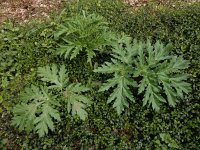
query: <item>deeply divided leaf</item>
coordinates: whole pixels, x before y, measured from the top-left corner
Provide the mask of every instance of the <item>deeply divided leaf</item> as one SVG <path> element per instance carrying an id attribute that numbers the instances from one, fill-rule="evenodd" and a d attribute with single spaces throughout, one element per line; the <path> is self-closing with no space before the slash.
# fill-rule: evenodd
<path id="1" fill-rule="evenodd" d="M 91 64 L 91 62 L 92 58 L 96 55 L 94 51 L 102 51 L 104 46 L 109 45 L 114 37 L 114 33 L 113 35 L 108 29 L 108 23 L 100 16 L 95 14 L 92 14 L 88 15 L 77 15 L 72 17 L 68 19 L 62 24 L 58 25 L 58 29 L 56 34 L 55 35 L 56 39 L 61 39 L 62 43 L 59 46 L 56 52 L 57 54 L 62 55 L 66 58 L 74 59 L 78 54 L 82 51 L 86 52 L 87 58 L 87 62 Z"/>
<path id="2" fill-rule="evenodd" d="M 85 110 L 90 103 L 90 102 L 89 98 L 83 95 L 82 93 L 87 91 L 90 89 L 84 86 L 79 83 L 80 84 L 71 84 L 67 87 L 63 93 L 64 99 L 67 104 L 68 107 L 67 107 L 69 114 L 71 111 L 73 116 L 77 115 L 83 120 L 85 120 L 88 114 Z"/>
<path id="3" fill-rule="evenodd" d="M 64 65 L 62 65 L 58 70 L 58 67 L 54 64 L 51 66 L 39 67 L 38 70 L 38 76 L 41 77 L 42 82 L 43 81 L 52 83 L 54 85 L 49 86 L 49 88 L 54 88 L 63 89 L 66 85 L 68 81 L 68 77 L 67 70 L 66 70 Z"/>
<path id="4" fill-rule="evenodd" d="M 102 84 L 99 90 L 100 92 L 108 90 L 113 90 L 108 99 L 108 103 L 114 102 L 113 106 L 119 114 L 124 110 L 124 106 L 128 107 L 128 100 L 133 100 L 133 92 L 130 91 L 130 89 L 137 86 L 136 81 L 139 83 L 138 88 L 138 94 L 144 94 L 143 99 L 143 106 L 147 105 L 152 106 L 153 109 L 157 111 L 160 110 L 161 104 L 167 102 L 171 106 L 175 107 L 176 104 L 179 98 L 183 98 L 183 94 L 187 94 L 190 90 L 190 84 L 186 82 L 188 75 L 184 74 L 182 70 L 188 67 L 189 63 L 181 57 L 170 55 L 170 51 L 172 48 L 172 44 L 165 45 L 158 41 L 154 44 L 152 44 L 149 39 L 145 42 L 139 42 L 136 40 L 132 40 L 129 36 L 124 35 L 118 38 L 112 45 L 112 57 L 111 62 L 106 62 L 100 67 L 94 70 L 94 72 L 113 74 L 113 78 L 107 80 L 107 82 Z"/>

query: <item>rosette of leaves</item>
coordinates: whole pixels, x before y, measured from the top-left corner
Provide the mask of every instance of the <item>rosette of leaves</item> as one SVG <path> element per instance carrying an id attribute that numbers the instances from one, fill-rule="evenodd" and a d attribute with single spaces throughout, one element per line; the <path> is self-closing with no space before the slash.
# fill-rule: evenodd
<path id="1" fill-rule="evenodd" d="M 57 106 L 59 106 L 59 102 L 57 101 L 56 96 L 51 93 L 48 89 L 48 88 L 44 86 L 38 87 L 33 85 L 30 87 L 25 89 L 24 93 L 21 96 L 21 104 L 16 105 L 13 110 L 14 118 L 13 116 L 12 124 L 18 127 L 20 131 L 25 130 L 28 132 L 32 131 L 32 130 L 36 131 L 39 135 L 41 137 L 48 133 L 48 129 L 52 130 L 53 131 L 55 127 L 54 126 L 53 120 L 61 121 Z"/>
<path id="2" fill-rule="evenodd" d="M 59 68 L 55 65 L 50 66 L 40 67 L 38 69 L 38 75 L 42 81 L 46 82 L 45 86 L 39 86 L 31 85 L 31 87 L 27 87 L 24 91 L 20 96 L 21 103 L 14 107 L 13 112 L 14 116 L 12 120 L 12 124 L 19 128 L 21 130 L 25 130 L 29 132 L 33 130 L 37 132 L 39 135 L 41 137 L 48 133 L 49 129 L 53 131 L 55 127 L 54 122 L 57 121 L 61 121 L 59 109 L 61 107 L 60 103 L 64 101 L 67 106 L 67 111 L 72 113 L 73 116 L 77 115 L 83 120 L 85 120 L 87 116 L 86 108 L 90 102 L 89 98 L 83 95 L 82 93 L 88 91 L 89 89 L 79 83 L 75 84 L 74 82 L 70 84 L 67 72 L 64 65 Z"/>
<path id="3" fill-rule="evenodd" d="M 114 91 L 109 97 L 107 103 L 114 101 L 113 107 L 115 107 L 119 115 L 124 109 L 124 106 L 128 107 L 127 99 L 132 101 L 134 96 L 132 93 L 134 92 L 129 89 L 131 87 L 136 87 L 136 80 L 138 84 L 138 94 L 144 94 L 143 102 L 143 106 L 147 105 L 151 105 L 154 110 L 159 111 L 161 102 L 168 102 L 169 105 L 174 107 L 179 98 L 183 98 L 183 94 L 190 92 L 190 84 L 186 82 L 189 76 L 182 71 L 188 67 L 189 63 L 181 57 L 170 55 L 170 50 L 172 46 L 169 44 L 165 46 L 161 42 L 157 41 L 155 44 L 151 44 L 150 40 L 147 40 L 147 42 L 140 42 L 136 40 L 132 40 L 131 37 L 123 36 L 113 43 L 112 54 L 113 57 L 110 62 L 106 62 L 100 67 L 94 70 L 94 72 L 105 73 L 113 73 L 113 78 L 107 80 L 107 82 L 102 85 L 99 91 L 105 91 L 111 89 Z M 132 90 L 136 90 L 133 88 L 131 88 Z"/>
<path id="4" fill-rule="evenodd" d="M 133 80 L 132 75 L 134 71 L 134 69 L 132 65 L 133 63 L 133 58 L 138 47 L 138 45 L 132 45 L 131 42 L 131 38 L 129 37 L 123 36 L 123 37 L 114 43 L 113 44 L 112 54 L 113 58 L 111 58 L 111 62 L 106 62 L 100 67 L 94 70 L 94 72 L 105 73 L 113 74 L 113 78 L 107 80 L 107 82 L 103 84 L 99 90 L 101 92 L 111 89 L 113 89 L 113 91 L 110 95 L 108 99 L 107 103 L 110 103 L 114 101 L 113 107 L 116 109 L 118 114 L 121 114 L 125 107 L 129 107 L 129 102 L 127 101 L 133 101 L 134 103 L 134 97 L 131 90 L 132 87 L 136 87 L 137 85 L 136 81 Z M 126 44 L 127 48 L 124 48 L 124 44 Z"/>
<path id="5" fill-rule="evenodd" d="M 67 19 L 62 24 L 58 25 L 58 30 L 56 31 L 55 38 L 60 40 L 63 42 L 59 44 L 59 48 L 57 50 L 57 54 L 62 55 L 63 55 L 65 59 L 68 58 L 72 59 L 74 58 L 82 51 L 86 52 L 87 56 L 87 61 L 92 67 L 92 58 L 96 55 L 94 51 L 103 51 L 103 47 L 106 45 L 109 45 L 113 35 L 108 29 L 108 24 L 101 16 L 94 14 L 87 15 L 83 14 L 84 15 L 77 15 Z"/>
<path id="6" fill-rule="evenodd" d="M 134 77 L 142 77 L 142 80 L 140 81 L 138 93 L 144 93 L 143 105 L 151 105 L 157 112 L 160 108 L 160 104 L 167 101 L 170 106 L 175 107 L 178 98 L 183 98 L 184 93 L 186 94 L 190 92 L 191 88 L 190 84 L 186 82 L 189 76 L 185 72 L 184 74 L 184 69 L 188 68 L 189 62 L 181 57 L 183 56 L 176 56 L 170 55 L 170 51 L 172 47 L 169 43 L 166 47 L 165 45 L 158 41 L 153 45 L 151 44 L 149 40 L 144 44 L 144 48 L 140 51 L 138 51 L 138 55 L 134 61 L 135 69 L 134 73 Z"/>

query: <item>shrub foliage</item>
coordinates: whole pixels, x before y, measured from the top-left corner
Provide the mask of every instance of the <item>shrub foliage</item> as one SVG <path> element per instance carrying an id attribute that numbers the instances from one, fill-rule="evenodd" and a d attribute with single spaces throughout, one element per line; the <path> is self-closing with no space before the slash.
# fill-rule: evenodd
<path id="1" fill-rule="evenodd" d="M 87 113 L 85 109 L 89 103 L 89 99 L 81 93 L 90 90 L 79 83 L 77 84 L 69 84 L 69 79 L 64 65 L 60 67 L 60 70 L 55 64 L 51 66 L 41 67 L 38 70 L 38 75 L 42 81 L 51 83 L 49 84 L 51 85 L 38 87 L 32 84 L 30 88 L 26 88 L 24 92 L 21 95 L 21 104 L 18 104 L 13 110 L 14 118 L 13 116 L 12 124 L 16 126 L 21 130 L 25 130 L 29 132 L 35 130 L 39 135 L 41 137 L 48 133 L 49 129 L 53 131 L 55 127 L 53 119 L 59 121 L 61 121 L 59 109 L 61 106 L 60 102 L 64 101 L 66 103 L 68 113 L 72 112 L 72 116 L 78 115 L 83 121 L 87 117 Z M 55 94 L 57 90 L 60 93 Z"/>
<path id="2" fill-rule="evenodd" d="M 108 31 L 108 23 L 104 20 L 102 16 L 96 15 L 95 14 L 87 15 L 87 17 L 84 13 L 83 15 L 77 15 L 63 21 L 65 22 L 63 23 L 58 26 L 58 30 L 56 31 L 55 38 L 60 39 L 65 43 L 60 44 L 60 46 L 57 50 L 57 54 L 64 55 L 65 58 L 69 58 L 72 59 L 76 57 L 81 51 L 85 51 L 87 55 L 87 61 L 92 67 L 92 58 L 96 55 L 94 51 L 103 51 L 103 47 L 107 45 L 109 45 L 111 38 L 112 33 Z"/>
<path id="3" fill-rule="evenodd" d="M 188 93 L 190 90 L 190 84 L 186 82 L 188 75 L 182 73 L 182 70 L 187 68 L 189 63 L 180 57 L 169 55 L 170 45 L 165 46 L 158 41 L 153 46 L 149 40 L 146 42 L 140 42 L 136 40 L 132 41 L 130 37 L 124 36 L 117 41 L 119 42 L 113 43 L 112 53 L 113 51 L 111 62 L 107 62 L 103 65 L 95 70 L 95 72 L 106 73 L 114 73 L 114 77 L 112 79 L 108 79 L 106 83 L 101 86 L 100 91 L 104 91 L 114 87 L 114 92 L 109 96 L 108 103 L 115 101 L 113 105 L 116 109 L 119 115 L 124 110 L 124 106 L 128 107 L 128 103 L 127 100 L 134 101 L 134 98 L 131 91 L 134 87 L 138 87 L 138 94 L 144 93 L 143 104 L 144 106 L 148 104 L 153 106 L 151 107 L 158 111 L 160 108 L 160 102 L 166 102 L 166 98 L 162 96 L 164 92 L 167 97 L 167 101 L 169 105 L 174 107 L 178 97 L 183 99 L 183 93 Z M 137 79 L 142 76 L 141 80 Z M 137 85 L 136 80 L 140 83 Z"/>
<path id="4" fill-rule="evenodd" d="M 129 8 L 117 0 L 79 0 L 66 4 L 66 9 L 45 23 L 37 22 L 20 26 L 7 22 L 0 28 L 0 84 L 0 111 L 1 115 L 0 124 L 0 149 L 118 149 L 196 149 L 199 145 L 199 85 L 199 28 L 200 20 L 199 3 L 184 7 L 174 9 L 151 5 L 142 8 L 136 12 L 132 12 Z M 118 38 L 117 43 L 109 31 L 115 32 L 124 32 L 131 37 Z M 65 59 L 57 57 L 55 53 L 64 55 L 70 50 L 67 48 L 60 52 L 60 48 L 70 45 L 74 46 Z M 27 130 L 29 134 L 19 133 L 9 124 L 12 117 L 12 124 L 22 130 Z M 73 44 L 77 41 L 81 42 L 77 55 L 70 59 L 76 48 Z M 142 107 L 143 104 L 152 106 L 156 109 L 160 108 L 158 113 L 149 108 Z M 89 51 L 94 54 L 88 64 L 87 60 Z M 93 62 L 96 73 L 92 72 L 92 67 L 87 65 Z M 99 37 L 101 42 L 96 46 L 93 41 L 100 42 L 94 37 Z M 193 91 L 188 95 L 182 95 L 190 91 L 189 82 Z M 98 34 L 92 30 L 87 30 L 90 26 L 96 30 Z M 77 29 L 68 35 L 66 31 Z M 60 30 L 64 33 L 56 36 Z M 83 37 L 87 31 L 89 37 Z M 111 103 L 120 115 L 111 107 Z M 80 26 L 88 27 L 83 30 Z M 44 137 L 39 139 L 37 134 Z M 78 23 L 77 18 L 81 21 L 83 23 Z M 87 49 L 90 44 L 93 48 Z M 190 61 L 190 66 L 185 59 Z M 88 19 L 92 22 L 87 24 Z M 103 65 L 97 67 L 98 63 Z M 171 106 L 177 107 L 168 107 L 167 103 Z"/>

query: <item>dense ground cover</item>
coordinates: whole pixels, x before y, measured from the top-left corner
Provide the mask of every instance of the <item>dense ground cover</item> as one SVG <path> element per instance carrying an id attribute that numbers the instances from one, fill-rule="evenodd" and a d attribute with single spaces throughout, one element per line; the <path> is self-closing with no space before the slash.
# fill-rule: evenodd
<path id="1" fill-rule="evenodd" d="M 0 40 L 1 80 L 1 108 L 0 132 L 1 142 L 0 147 L 6 149 L 109 149 L 198 149 L 199 145 L 199 127 L 200 123 L 199 116 L 199 99 L 200 87 L 199 74 L 200 64 L 199 55 L 200 31 L 199 27 L 200 21 L 200 7 L 199 3 L 174 9 L 162 6 L 158 7 L 154 7 L 154 5 L 149 5 L 133 13 L 130 8 L 120 2 L 111 0 L 107 1 L 81 1 L 78 3 L 66 4 L 66 9 L 56 14 L 48 22 L 33 22 L 26 25 L 16 26 L 7 21 L 1 28 Z M 54 36 L 57 33 L 59 25 L 65 23 L 67 18 L 78 15 L 83 14 L 83 12 L 87 14 L 96 13 L 104 17 L 109 23 L 109 29 L 118 33 L 123 32 L 132 37 L 141 40 L 146 40 L 148 37 L 154 44 L 158 39 L 165 44 L 172 43 L 173 47 L 171 53 L 174 55 L 183 55 L 184 58 L 190 61 L 190 67 L 184 72 L 191 75 L 188 81 L 192 84 L 192 91 L 189 95 L 185 95 L 174 108 L 164 104 L 159 112 L 156 112 L 149 107 L 142 107 L 142 95 L 136 97 L 135 103 L 130 102 L 129 107 L 119 116 L 113 108 L 111 104 L 106 103 L 110 91 L 104 94 L 97 92 L 101 83 L 112 76 L 103 76 L 92 71 L 97 66 L 101 66 L 102 63 L 110 60 L 110 47 L 107 47 L 106 53 L 97 53 L 96 57 L 92 58 L 92 65 L 88 65 L 87 56 L 84 52 L 71 60 L 60 57 L 55 53 L 56 49 L 64 43 Z M 80 82 L 85 85 L 89 85 L 92 89 L 87 96 L 92 97 L 92 105 L 86 109 L 88 113 L 88 118 L 84 121 L 76 117 L 71 116 L 64 105 L 60 108 L 62 122 L 56 122 L 54 131 L 41 138 L 33 132 L 30 133 L 22 132 L 10 125 L 13 114 L 12 109 L 20 100 L 19 95 L 25 88 L 31 84 L 39 85 L 42 83 L 37 75 L 37 68 L 52 64 L 65 64 L 71 82 L 76 83 Z"/>

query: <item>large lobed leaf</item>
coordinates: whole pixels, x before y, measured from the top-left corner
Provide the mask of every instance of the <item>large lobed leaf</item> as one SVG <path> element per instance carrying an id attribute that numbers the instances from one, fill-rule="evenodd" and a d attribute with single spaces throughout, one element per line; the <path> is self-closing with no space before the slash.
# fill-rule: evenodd
<path id="1" fill-rule="evenodd" d="M 113 43 L 113 52 L 112 56 L 115 57 L 111 59 L 111 62 L 106 62 L 100 67 L 99 67 L 93 71 L 95 72 L 104 73 L 114 73 L 113 78 L 107 80 L 107 82 L 102 84 L 102 85 L 99 90 L 101 92 L 111 89 L 113 89 L 112 93 L 109 97 L 106 103 L 110 103 L 114 101 L 113 107 L 114 107 L 119 115 L 124 111 L 124 107 L 129 107 L 128 99 L 130 101 L 134 101 L 134 98 L 130 88 L 133 87 L 137 86 L 137 83 L 132 79 L 131 78 L 131 72 L 133 72 L 132 61 L 133 63 L 133 57 L 136 53 L 136 47 L 132 46 L 131 43 L 130 38 L 126 36 L 124 36 L 124 38 L 119 39 L 118 38 L 117 43 Z M 125 43 L 129 46 L 126 50 L 124 47 L 124 42 Z"/>
<path id="2" fill-rule="evenodd" d="M 54 129 L 54 124 L 52 119 L 59 121 L 60 121 L 59 111 L 55 109 L 55 106 L 59 106 L 59 104 L 56 100 L 56 96 L 54 96 L 48 91 L 47 87 L 45 87 L 41 86 L 40 88 L 33 85 L 29 88 L 26 88 L 26 89 L 22 95 L 22 103 L 15 106 L 13 110 L 14 116 L 12 120 L 12 125 L 13 125 L 17 127 L 21 130 L 25 130 L 29 132 L 32 130 L 36 130 L 36 131 L 39 135 L 41 137 L 48 133 L 49 128 L 52 132 Z"/>
<path id="3" fill-rule="evenodd" d="M 58 70 L 58 67 L 54 64 L 51 66 L 39 67 L 38 70 L 38 76 L 41 77 L 42 82 L 43 81 L 52 83 L 54 85 L 49 86 L 49 88 L 54 88 L 63 89 L 66 85 L 68 81 L 68 77 L 67 70 L 66 70 L 64 65 L 62 65 Z"/>
<path id="4" fill-rule="evenodd" d="M 77 115 L 83 120 L 85 120 L 88 114 L 85 109 L 90 103 L 90 102 L 89 98 L 81 94 L 84 92 L 88 91 L 90 89 L 84 86 L 79 83 L 80 84 L 70 84 L 70 85 L 66 87 L 65 91 L 63 93 L 64 99 L 67 104 L 67 109 L 70 114 L 71 111 L 73 116 Z"/>
<path id="5" fill-rule="evenodd" d="M 76 57 L 81 51 L 85 51 L 87 55 L 87 62 L 91 64 L 91 60 L 95 55 L 95 50 L 102 51 L 104 46 L 110 44 L 112 39 L 114 38 L 114 34 L 109 31 L 108 30 L 108 24 L 101 16 L 93 14 L 89 15 L 80 15 L 74 16 L 66 20 L 64 26 L 63 24 L 59 25 L 57 32 L 55 35 L 55 37 L 62 40 L 64 42 L 61 44 L 59 44 L 59 48 L 58 48 L 56 53 L 60 55 L 64 55 L 65 58 L 69 58 L 72 59 Z"/>
<path id="6" fill-rule="evenodd" d="M 114 74 L 113 78 L 107 80 L 107 82 L 102 85 L 99 91 L 103 91 L 113 89 L 113 93 L 108 97 L 108 103 L 114 101 L 113 107 L 115 107 L 119 115 L 124 109 L 124 105 L 128 107 L 127 99 L 132 100 L 132 93 L 129 88 L 137 85 L 133 79 L 136 79 L 139 83 L 138 88 L 138 94 L 144 93 L 143 105 L 151 105 L 154 110 L 158 111 L 160 108 L 162 103 L 168 102 L 169 105 L 175 107 L 176 104 L 179 98 L 183 98 L 183 95 L 188 93 L 191 89 L 190 84 L 186 82 L 189 76 L 181 72 L 189 66 L 189 62 L 185 60 L 181 57 L 170 55 L 170 51 L 172 47 L 171 43 L 165 46 L 165 45 L 158 41 L 154 44 L 151 44 L 150 40 L 147 40 L 147 42 L 138 42 L 137 40 L 133 40 L 129 37 L 125 35 L 117 38 L 112 45 L 112 57 L 111 62 L 106 62 L 100 67 L 94 70 L 94 72 Z"/>
<path id="7" fill-rule="evenodd" d="M 104 91 L 107 90 L 112 87 L 115 87 L 112 94 L 109 97 L 107 103 L 112 103 L 110 102 L 114 101 L 113 107 L 116 109 L 118 114 L 120 115 L 124 110 L 124 106 L 127 107 L 129 107 L 128 99 L 129 100 L 133 102 L 134 102 L 134 98 L 130 89 L 129 86 L 134 86 L 136 85 L 134 81 L 130 78 L 123 76 L 116 75 L 113 79 L 108 80 L 106 84 L 105 82 L 100 89 L 100 91 Z"/>
<path id="8" fill-rule="evenodd" d="M 44 102 L 41 109 L 42 113 L 34 120 L 34 124 L 36 125 L 35 129 L 39 135 L 41 137 L 42 137 L 47 134 L 48 134 L 48 130 L 54 131 L 55 127 L 54 126 L 53 119 L 58 120 L 56 121 L 61 121 L 60 116 L 58 110 L 54 109 L 50 104 L 51 103 L 46 102 L 45 104 Z"/>
<path id="9" fill-rule="evenodd" d="M 22 103 L 17 105 L 16 105 L 13 110 L 14 116 L 12 120 L 12 121 L 11 125 L 13 125 L 19 128 L 20 131 L 25 130 L 28 132 L 31 132 L 29 131 L 33 130 L 34 126 L 34 121 L 36 118 L 36 113 L 38 108 L 38 104 L 36 103 L 30 104 Z"/>
<path id="10" fill-rule="evenodd" d="M 161 102 L 166 102 L 166 99 L 169 105 L 175 107 L 176 103 L 178 100 L 178 98 L 183 98 L 183 94 L 186 93 L 190 92 L 190 84 L 185 82 L 189 76 L 183 73 L 182 74 L 182 70 L 187 68 L 189 64 L 188 61 L 185 60 L 181 57 L 174 56 L 169 54 L 170 53 L 171 45 L 169 44 L 166 46 L 158 41 L 153 45 L 151 44 L 149 40 L 145 43 L 144 44 L 143 49 L 139 52 L 135 61 L 135 66 L 134 77 L 138 77 L 141 76 L 144 78 L 140 81 L 139 88 L 139 93 L 145 92 L 144 93 L 143 105 L 150 104 L 152 105 L 153 109 L 158 110 L 160 109 L 160 106 Z M 167 99 L 160 95 L 164 92 L 167 97 Z"/>

